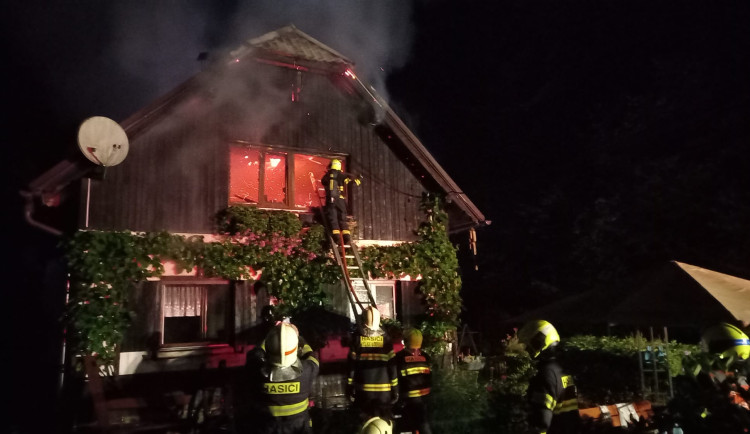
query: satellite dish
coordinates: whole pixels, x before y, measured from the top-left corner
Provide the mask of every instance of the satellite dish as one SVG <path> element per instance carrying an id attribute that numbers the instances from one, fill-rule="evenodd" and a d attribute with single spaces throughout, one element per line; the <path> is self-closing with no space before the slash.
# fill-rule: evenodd
<path id="1" fill-rule="evenodd" d="M 94 116 L 84 120 L 80 126 L 78 132 L 78 145 L 84 156 L 89 160 L 98 165 L 106 167 L 114 166 L 122 162 L 127 155 L 129 148 L 129 144 L 127 136 L 123 128 L 117 123 L 110 118 L 99 116 Z"/>

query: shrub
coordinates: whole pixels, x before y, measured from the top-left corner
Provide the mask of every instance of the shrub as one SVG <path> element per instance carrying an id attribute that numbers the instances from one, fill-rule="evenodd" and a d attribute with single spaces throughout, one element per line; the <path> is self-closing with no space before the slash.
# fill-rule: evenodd
<path id="1" fill-rule="evenodd" d="M 647 391 L 642 391 L 638 357 L 647 347 L 664 349 L 668 345 L 660 340 L 648 341 L 641 335 L 637 333 L 628 337 L 603 337 L 587 335 L 570 337 L 563 340 L 559 350 L 559 360 L 568 372 L 576 378 L 580 405 L 586 407 L 632 401 L 644 398 Z M 683 360 L 686 355 L 700 352 L 698 346 L 671 341 L 664 359 L 672 377 L 684 373 Z"/>
<path id="2" fill-rule="evenodd" d="M 433 384 L 428 407 L 432 430 L 437 434 L 444 433 L 448 434 L 494 432 L 486 430 L 485 424 L 489 414 L 489 407 L 488 392 L 484 385 L 480 384 L 476 371 L 469 371 L 446 369 L 437 369 L 433 371 L 432 380 Z"/>

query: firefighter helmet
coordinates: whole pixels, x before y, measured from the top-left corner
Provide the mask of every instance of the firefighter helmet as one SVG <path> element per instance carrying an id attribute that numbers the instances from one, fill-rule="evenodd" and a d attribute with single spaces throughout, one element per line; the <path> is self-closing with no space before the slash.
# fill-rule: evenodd
<path id="1" fill-rule="evenodd" d="M 281 322 L 273 327 L 266 338 L 264 344 L 265 350 L 268 356 L 268 360 L 274 365 L 280 367 L 288 367 L 293 365 L 297 360 L 299 336 L 296 327 L 286 322 Z"/>
<path id="2" fill-rule="evenodd" d="M 719 355 L 720 358 L 735 356 L 742 360 L 744 360 L 750 357 L 750 340 L 746 334 L 739 328 L 733 325 L 726 323 L 721 323 L 707 329 L 702 336 L 702 342 L 704 349 L 712 353 Z"/>
<path id="3" fill-rule="evenodd" d="M 337 159 L 332 159 L 330 165 L 331 169 L 340 171 L 341 169 L 342 171 L 342 165 L 341 160 Z"/>
<path id="4" fill-rule="evenodd" d="M 393 426 L 392 422 L 386 420 L 379 417 L 373 417 L 365 422 L 361 430 L 361 434 L 393 434 Z"/>
<path id="5" fill-rule="evenodd" d="M 411 328 L 404 331 L 404 342 L 405 346 L 409 349 L 417 349 L 421 348 L 423 337 L 422 333 L 419 329 Z"/>
<path id="6" fill-rule="evenodd" d="M 363 322 L 366 328 L 370 330 L 378 330 L 380 326 L 380 313 L 376 306 L 369 306 L 365 308 L 362 314 Z"/>
<path id="7" fill-rule="evenodd" d="M 526 323 L 518 332 L 518 338 L 520 342 L 524 344 L 527 352 L 534 358 L 538 356 L 541 352 L 550 347 L 556 345 L 560 342 L 560 338 L 558 332 L 552 324 L 543 320 L 535 320 Z"/>

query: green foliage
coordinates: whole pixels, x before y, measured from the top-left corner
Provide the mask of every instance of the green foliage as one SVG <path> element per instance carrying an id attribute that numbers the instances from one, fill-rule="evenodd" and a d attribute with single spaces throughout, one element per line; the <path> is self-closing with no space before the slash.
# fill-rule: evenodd
<path id="1" fill-rule="evenodd" d="M 661 340 L 648 341 L 640 333 L 628 337 L 574 336 L 564 339 L 559 350 L 559 358 L 568 371 L 575 377 L 579 392 L 579 401 L 584 405 L 600 405 L 631 401 L 642 397 L 638 359 L 640 352 L 646 350 L 649 345 L 652 349 L 665 348 L 667 344 Z M 668 350 L 664 356 L 672 377 L 684 373 L 683 362 L 686 353 L 700 352 L 698 346 L 685 344 L 673 341 L 668 343 Z M 607 365 L 607 369 L 600 368 Z"/>
<path id="2" fill-rule="evenodd" d="M 179 271 L 196 269 L 204 276 L 233 280 L 250 279 L 262 270 L 261 280 L 272 294 L 282 301 L 275 313 L 282 316 L 294 316 L 325 304 L 327 300 L 322 286 L 341 280 L 340 270 L 324 251 L 325 231 L 321 225 L 304 226 L 294 213 L 237 206 L 228 208 L 217 214 L 217 226 L 222 239 L 216 242 L 205 242 L 202 236 L 185 237 L 164 232 L 145 233 L 89 231 L 79 232 L 63 242 L 73 283 L 65 321 L 72 331 L 71 344 L 74 352 L 81 354 L 95 354 L 103 364 L 113 362 L 131 315 L 126 306 L 127 294 L 134 284 L 149 277 L 158 277 L 164 272 L 162 262 L 174 261 Z M 438 198 L 426 196 L 423 205 L 427 218 L 418 231 L 421 241 L 393 247 L 364 249 L 365 267 L 375 276 L 422 275 L 420 290 L 424 295 L 427 304 L 422 328 L 425 335 L 424 350 L 442 350 L 447 338 L 455 328 L 461 307 L 460 288 L 461 284 L 455 248 L 448 239 L 446 227 L 447 217 Z"/>
<path id="3" fill-rule="evenodd" d="M 517 336 L 508 336 L 501 341 L 502 347 L 500 354 L 487 358 L 487 363 L 481 377 L 486 380 L 489 393 L 490 405 L 493 410 L 492 423 L 495 428 L 494 432 L 527 432 L 527 419 L 525 409 L 526 393 L 530 379 L 535 375 L 536 371 L 531 358 L 519 342 Z"/>
<path id="4" fill-rule="evenodd" d="M 497 432 L 493 430 L 486 429 L 485 424 L 490 411 L 487 388 L 478 381 L 477 371 L 468 371 L 444 369 L 435 369 L 432 375 L 432 391 L 428 405 L 429 416 L 434 433 L 466 433 Z"/>
<path id="5" fill-rule="evenodd" d="M 400 341 L 403 337 L 403 327 L 400 321 L 395 319 L 387 318 L 382 318 L 381 323 L 381 327 L 389 336 L 394 342 Z"/>
<path id="6" fill-rule="evenodd" d="M 302 229 L 302 223 L 294 213 L 274 211 L 270 210 L 261 210 L 252 207 L 236 206 L 232 206 L 220 212 L 217 217 L 217 224 L 220 233 L 231 234 L 236 234 L 249 232 L 262 235 L 275 234 L 287 237 L 295 237 Z"/>
<path id="7" fill-rule="evenodd" d="M 109 232 L 93 231 L 79 232 L 63 242 L 71 275 L 71 298 L 64 319 L 72 331 L 71 342 L 74 353 L 96 355 L 103 364 L 111 364 L 114 360 L 125 330 L 130 323 L 130 313 L 126 307 L 127 293 L 136 282 L 161 275 L 164 271 L 161 262 L 173 260 L 182 271 L 196 268 L 205 276 L 235 280 L 251 278 L 256 270 L 262 270 L 261 281 L 265 283 L 270 293 L 282 301 L 277 312 L 282 315 L 291 315 L 323 304 L 326 298 L 321 285 L 336 282 L 340 277 L 340 272 L 323 250 L 323 228 L 317 224 L 306 229 L 293 213 L 275 212 L 246 207 L 231 207 L 218 215 L 218 224 L 224 236 L 223 241 L 206 243 L 201 236 L 185 237 L 164 232 L 139 234 L 128 232 Z"/>
<path id="8" fill-rule="evenodd" d="M 363 249 L 362 255 L 365 269 L 373 276 L 390 278 L 406 275 L 414 277 L 422 275 L 418 289 L 424 298 L 425 310 L 420 326 L 424 336 L 423 348 L 433 356 L 442 353 L 445 343 L 449 341 L 458 324 L 458 319 L 462 306 L 462 300 L 460 295 L 461 279 L 458 273 L 459 266 L 455 247 L 449 240 L 447 230 L 448 217 L 442 207 L 442 201 L 438 196 L 425 195 L 420 207 L 427 217 L 417 230 L 418 242 L 389 247 L 370 247 Z"/>

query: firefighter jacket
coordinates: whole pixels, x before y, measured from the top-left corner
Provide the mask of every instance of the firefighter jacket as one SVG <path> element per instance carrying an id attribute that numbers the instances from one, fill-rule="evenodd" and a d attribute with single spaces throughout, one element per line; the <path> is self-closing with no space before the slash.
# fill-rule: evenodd
<path id="1" fill-rule="evenodd" d="M 356 181 L 358 178 L 353 175 L 337 170 L 329 169 L 324 175 L 321 181 L 325 189 L 326 195 L 326 204 L 345 204 L 345 188 L 348 183 Z"/>
<path id="2" fill-rule="evenodd" d="M 700 393 L 700 415 L 702 425 L 708 427 L 707 432 L 738 433 L 748 432 L 750 428 L 750 407 L 747 401 L 749 397 L 747 390 L 747 383 L 744 376 L 732 371 L 715 369 L 710 371 L 702 371 L 695 377 Z"/>
<path id="3" fill-rule="evenodd" d="M 382 329 L 377 331 L 361 331 L 354 333 L 349 356 L 349 373 L 347 381 L 354 394 L 355 402 L 377 401 L 383 403 L 391 403 L 398 394 L 398 382 L 392 342 L 386 333 Z"/>
<path id="4" fill-rule="evenodd" d="M 310 403 L 309 399 L 313 391 L 313 383 L 319 372 L 319 362 L 315 353 L 306 353 L 304 358 L 298 359 L 298 374 L 290 379 L 274 380 L 271 372 L 274 368 L 266 363 L 260 371 L 260 375 L 256 378 L 260 381 L 256 383 L 257 403 L 260 408 L 261 417 L 257 420 L 260 433 L 311 433 L 311 423 L 308 411 Z"/>
<path id="5" fill-rule="evenodd" d="M 577 391 L 572 376 L 566 374 L 556 361 L 553 355 L 547 354 L 549 350 L 542 352 L 536 374 L 530 381 L 527 395 L 529 406 L 529 425 L 535 432 L 548 434 L 559 433 L 578 433 L 580 420 L 578 412 Z"/>
<path id="6" fill-rule="evenodd" d="M 431 383 L 430 357 L 418 350 L 414 351 L 405 348 L 396 354 L 395 358 L 399 381 L 400 397 L 403 402 L 419 401 L 430 393 Z"/>

